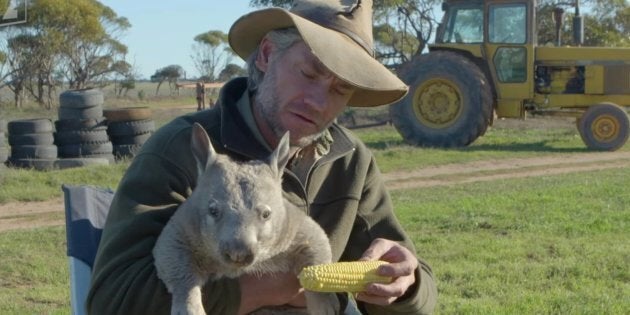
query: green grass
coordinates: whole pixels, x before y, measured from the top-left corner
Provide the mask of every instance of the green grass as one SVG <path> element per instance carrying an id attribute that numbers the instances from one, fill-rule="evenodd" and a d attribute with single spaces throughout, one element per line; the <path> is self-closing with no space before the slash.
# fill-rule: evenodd
<path id="1" fill-rule="evenodd" d="M 628 314 L 630 310 L 630 245 L 629 241 L 630 221 L 630 195 L 626 192 L 630 168 L 568 175 L 513 180 L 393 192 L 393 199 L 400 219 L 416 243 L 419 256 L 427 260 L 433 267 L 440 291 L 439 314 Z"/>
<path id="2" fill-rule="evenodd" d="M 630 168 L 557 176 L 509 180 L 393 192 L 393 199 L 398 216 L 417 246 L 418 255 L 428 261 L 433 268 L 439 289 L 439 304 L 436 314 L 628 314 L 630 310 L 630 247 L 628 240 L 630 217 L 630 196 L 627 192 L 627 180 L 630 176 Z M 69 300 L 67 262 L 65 256 L 65 231 L 62 226 L 0 233 L 0 314 L 64 314 L 69 312 Z"/>
<path id="3" fill-rule="evenodd" d="M 67 259 L 65 255 L 65 228 L 60 227 L 4 232 L 0 233 L 0 314 L 70 314 L 69 277 Z"/>
<path id="4" fill-rule="evenodd" d="M 41 201 L 62 196 L 61 185 L 66 184 L 74 185 L 87 184 L 115 189 L 128 165 L 128 162 L 121 162 L 110 165 L 100 165 L 60 170 L 42 171 L 38 171 L 26 169 L 10 168 L 0 174 L 0 204 L 12 201 Z"/>

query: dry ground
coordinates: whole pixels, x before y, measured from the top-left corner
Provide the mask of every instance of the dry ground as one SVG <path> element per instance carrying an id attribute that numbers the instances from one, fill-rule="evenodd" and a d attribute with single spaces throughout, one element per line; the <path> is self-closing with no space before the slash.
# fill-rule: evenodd
<path id="1" fill-rule="evenodd" d="M 616 168 L 630 167 L 630 152 L 596 152 L 591 153 L 579 153 L 540 157 L 497 160 L 490 160 L 430 167 L 414 171 L 394 172 L 385 174 L 388 187 L 393 190 L 401 189 L 487 181 L 503 179 L 550 175 Z M 63 200 L 60 198 L 41 202 L 16 202 L 0 204 L 0 231 L 45 226 L 55 226 L 64 225 Z M 528 126 L 526 122 L 514 120 L 510 122 L 515 129 L 528 128 L 545 128 L 547 124 L 557 124 L 558 122 L 537 121 L 535 126 Z M 573 122 L 563 122 L 569 125 Z M 502 124 L 507 122 L 496 122 Z"/>

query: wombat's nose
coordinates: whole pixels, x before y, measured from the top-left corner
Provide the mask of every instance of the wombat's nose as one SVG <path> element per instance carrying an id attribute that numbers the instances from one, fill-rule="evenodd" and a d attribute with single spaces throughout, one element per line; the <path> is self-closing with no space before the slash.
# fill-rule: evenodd
<path id="1" fill-rule="evenodd" d="M 248 250 L 234 250 L 230 251 L 226 251 L 224 252 L 224 256 L 225 260 L 237 265 L 245 266 L 250 264 L 253 262 L 254 256 L 252 252 Z"/>

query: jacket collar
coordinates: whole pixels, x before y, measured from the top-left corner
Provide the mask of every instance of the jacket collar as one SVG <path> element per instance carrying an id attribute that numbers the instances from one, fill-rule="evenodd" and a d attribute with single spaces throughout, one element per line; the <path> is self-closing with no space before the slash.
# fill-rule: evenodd
<path id="1" fill-rule="evenodd" d="M 248 93 L 247 84 L 247 78 L 237 78 L 226 83 L 220 91 L 219 104 L 221 115 L 221 131 L 220 138 L 224 148 L 238 154 L 250 159 L 264 159 L 271 153 L 267 146 L 259 141 L 247 124 L 238 108 L 237 103 L 244 93 Z M 334 159 L 354 150 L 354 145 L 343 130 L 335 123 L 329 129 L 331 135 L 334 140 L 331 146 L 329 153 L 322 157 L 322 162 Z"/>

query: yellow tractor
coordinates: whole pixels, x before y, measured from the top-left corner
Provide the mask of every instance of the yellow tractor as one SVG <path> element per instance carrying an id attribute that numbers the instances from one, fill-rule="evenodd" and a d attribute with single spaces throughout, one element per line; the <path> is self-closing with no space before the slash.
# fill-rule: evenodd
<path id="1" fill-rule="evenodd" d="M 557 44 L 536 45 L 536 0 L 447 0 L 442 7 L 445 13 L 437 32 L 435 43 L 429 46 L 429 52 L 418 56 L 399 71 L 399 75 L 410 87 L 410 92 L 404 99 L 389 107 L 392 122 L 407 143 L 430 147 L 459 147 L 469 145 L 484 133 L 495 117 L 525 118 L 527 114 L 576 117 L 577 129 L 589 149 L 615 151 L 624 145 L 630 132 L 630 125 L 627 110 L 630 106 L 630 48 L 572 47 Z M 579 39 L 584 35 L 578 3 L 574 23 L 574 38 Z M 555 10 L 556 23 L 560 26 L 562 10 Z"/>

